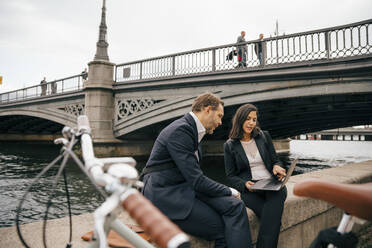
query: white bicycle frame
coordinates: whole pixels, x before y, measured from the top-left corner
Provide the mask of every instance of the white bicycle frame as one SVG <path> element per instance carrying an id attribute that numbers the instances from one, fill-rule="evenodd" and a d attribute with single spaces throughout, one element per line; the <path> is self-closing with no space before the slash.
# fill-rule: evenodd
<path id="1" fill-rule="evenodd" d="M 155 236 L 155 242 L 163 244 L 160 246 L 168 248 L 189 247 L 189 238 L 175 225 L 168 219 L 136 190 L 132 186 L 142 187 L 143 183 L 138 180 L 138 172 L 134 167 L 137 163 L 132 157 L 106 158 L 99 159 L 94 156 L 93 145 L 90 132 L 89 122 L 87 116 L 78 116 L 78 131 L 77 135 L 81 135 L 81 147 L 86 169 L 95 183 L 105 187 L 106 191 L 112 193 L 106 200 L 94 213 L 95 228 L 92 242 L 89 245 L 90 248 L 107 248 L 107 236 L 110 230 L 113 230 L 136 247 L 147 248 L 154 248 L 154 246 L 148 242 L 116 218 L 123 208 L 121 204 L 129 197 L 140 206 L 147 206 L 142 209 L 135 207 L 131 209 L 132 213 L 136 214 L 137 222 L 144 225 L 144 229 L 149 232 L 148 234 Z M 157 230 L 163 230 L 154 234 L 156 228 L 151 227 L 159 224 L 164 224 Z M 143 216 L 148 216 L 148 222 L 144 221 Z M 73 130 L 69 129 L 71 134 L 66 137 L 73 135 Z M 155 221 L 149 221 L 152 216 Z M 61 142 L 65 144 L 66 140 Z"/>
<path id="2" fill-rule="evenodd" d="M 74 160 L 86 169 L 94 181 L 101 186 L 105 186 L 106 190 L 112 193 L 105 201 L 94 213 L 94 220 L 95 226 L 93 240 L 89 243 L 88 247 L 93 248 L 107 248 L 107 239 L 106 237 L 111 229 L 113 230 L 136 247 L 153 248 L 155 247 L 145 240 L 123 223 L 117 217 L 122 209 L 120 202 L 126 198 L 132 192 L 138 192 L 132 188 L 132 184 L 136 184 L 141 187 L 141 182 L 136 181 L 138 174 L 135 168 L 136 162 L 132 157 L 96 158 L 94 155 L 92 141 L 90 134 L 90 128 L 88 126 L 78 128 L 82 133 L 77 132 L 69 127 L 65 127 L 62 132 L 65 137 L 54 140 L 56 144 L 63 144 L 65 150 L 71 155 Z M 77 135 L 81 135 L 81 145 L 83 158 L 85 162 L 85 167 L 71 150 L 70 142 L 72 141 L 71 137 Z M 125 176 L 129 183 L 125 184 L 119 180 Z M 106 166 L 110 166 L 106 174 L 103 169 Z"/>

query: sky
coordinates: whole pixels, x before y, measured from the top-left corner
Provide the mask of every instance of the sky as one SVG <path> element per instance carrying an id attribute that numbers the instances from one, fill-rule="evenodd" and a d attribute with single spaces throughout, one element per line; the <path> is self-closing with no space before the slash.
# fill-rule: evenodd
<path id="1" fill-rule="evenodd" d="M 234 43 L 242 30 L 246 31 L 246 40 L 258 39 L 258 34 L 262 33 L 267 37 L 274 34 L 276 21 L 278 21 L 280 34 L 288 34 L 347 24 L 372 18 L 372 0 L 310 0 L 263 0 L 257 1 L 239 0 L 106 0 L 108 54 L 111 62 L 117 64 L 201 48 Z M 38 84 L 44 76 L 49 81 L 79 74 L 95 56 L 101 12 L 102 0 L 7 0 L 0 0 L 0 74 L 3 78 L 3 82 L 0 86 L 0 93 L 27 87 Z"/>

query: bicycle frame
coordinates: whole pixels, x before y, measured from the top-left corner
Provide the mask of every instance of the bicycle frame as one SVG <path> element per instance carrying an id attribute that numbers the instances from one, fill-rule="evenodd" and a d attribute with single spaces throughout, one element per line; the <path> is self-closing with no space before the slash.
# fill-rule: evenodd
<path id="1" fill-rule="evenodd" d="M 62 129 L 63 138 L 59 138 L 54 141 L 55 144 L 62 144 L 61 154 L 47 166 L 42 170 L 28 187 L 26 192 L 22 198 L 17 209 L 16 222 L 18 235 L 23 245 L 28 248 L 28 245 L 22 236 L 19 225 L 19 215 L 24 201 L 32 186 L 36 182 L 53 166 L 60 160 L 63 159 L 53 183 L 53 192 L 56 187 L 59 178 L 65 168 L 68 159 L 71 157 L 74 161 L 86 175 L 99 192 L 106 200 L 94 213 L 94 218 L 95 226 L 92 241 L 89 245 L 90 248 L 107 248 L 107 239 L 106 237 L 111 229 L 136 247 L 147 248 L 153 248 L 155 247 L 140 236 L 116 218 L 124 208 L 129 214 L 144 230 L 160 248 L 188 248 L 190 244 L 188 236 L 184 233 L 139 192 L 134 187 L 138 188 L 143 187 L 143 183 L 138 180 L 138 171 L 134 168 L 136 161 L 130 157 L 102 158 L 95 158 L 94 153 L 92 139 L 90 135 L 89 119 L 85 116 L 78 116 L 78 128 L 74 129 L 66 126 Z M 43 228 L 43 244 L 46 248 L 46 238 L 45 234 L 48 210 L 52 203 L 52 194 L 49 199 L 47 206 Z M 82 154 L 84 164 L 73 151 L 73 147 L 80 139 Z M 70 216 L 70 237 L 69 242 L 66 247 L 71 247 L 72 236 L 71 231 L 72 224 L 71 220 L 70 203 L 68 200 L 68 204 Z M 64 173 L 67 199 L 69 199 L 68 190 L 66 178 Z M 109 196 L 98 186 L 103 186 L 110 195 Z"/>
<path id="2" fill-rule="evenodd" d="M 101 243 L 102 244 L 106 244 L 106 237 L 111 228 L 113 230 L 132 244 L 136 247 L 153 248 L 155 247 L 149 243 L 116 218 L 121 210 L 116 207 L 119 203 L 119 195 L 115 193 L 111 196 L 96 210 L 94 214 L 95 220 L 95 235 L 98 239 L 91 241 L 88 247 L 91 248 L 95 248 L 102 247 Z M 101 239 L 97 233 L 98 229 L 100 233 L 104 233 Z"/>
<path id="3" fill-rule="evenodd" d="M 137 247 L 152 248 L 154 247 L 133 231 L 118 220 L 117 216 L 121 209 L 125 208 L 128 212 L 144 229 L 154 240 L 160 247 L 167 248 L 185 248 L 190 246 L 189 238 L 174 224 L 137 191 L 132 186 L 142 187 L 143 183 L 138 180 L 138 172 L 134 167 L 135 163 L 135 159 L 127 157 L 98 159 L 94 155 L 93 146 L 90 132 L 89 119 L 85 116 L 78 116 L 78 133 L 81 137 L 81 144 L 83 159 L 85 163 L 85 167 L 96 183 L 105 187 L 106 190 L 112 193 L 100 207 L 94 212 L 95 228 L 93 242 L 88 246 L 91 248 L 106 248 L 106 236 L 111 228 L 121 236 Z M 109 165 L 108 170 L 104 165 Z"/>
<path id="4" fill-rule="evenodd" d="M 95 225 L 94 238 L 89 244 L 88 247 L 93 248 L 102 248 L 106 247 L 107 240 L 106 237 L 110 230 L 113 230 L 136 247 L 153 248 L 155 247 L 145 240 L 119 220 L 117 218 L 121 210 L 120 203 L 120 199 L 121 193 L 133 190 L 130 186 L 123 185 L 106 175 L 104 181 L 111 181 L 111 185 L 108 191 L 113 191 L 112 195 L 108 197 L 105 201 L 94 213 Z M 135 159 L 128 157 L 99 159 L 94 157 L 93 147 L 88 144 L 92 144 L 90 136 L 88 135 L 80 138 L 85 141 L 81 141 L 84 159 L 90 163 L 102 166 L 106 164 L 111 165 L 120 165 L 122 172 L 134 178 L 138 176 L 137 172 L 133 167 L 135 164 Z M 71 156 L 76 164 L 78 164 L 82 170 L 85 170 L 87 175 L 89 175 L 83 164 L 73 152 L 70 143 L 78 135 L 72 128 L 65 127 L 63 131 L 65 138 L 60 138 L 55 140 L 55 144 L 63 144 L 63 149 L 67 152 L 66 156 Z M 105 176 L 103 172 L 100 176 Z M 95 176 L 97 177 L 97 171 Z M 95 178 L 89 178 L 92 180 Z"/>

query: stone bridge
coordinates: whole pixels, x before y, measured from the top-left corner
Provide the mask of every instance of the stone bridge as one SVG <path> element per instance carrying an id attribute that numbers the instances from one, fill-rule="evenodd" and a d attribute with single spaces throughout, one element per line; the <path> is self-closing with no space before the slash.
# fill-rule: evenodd
<path id="1" fill-rule="evenodd" d="M 78 75 L 6 93 L 0 94 L 0 133 L 3 140 L 35 138 L 47 137 L 52 138 L 59 133 L 64 125 L 75 126 L 77 116 L 83 113 L 87 114 L 93 128 L 93 137 L 96 142 L 105 142 L 153 140 L 164 126 L 173 120 L 189 111 L 194 98 L 201 93 L 208 91 L 219 95 L 225 103 L 225 115 L 222 126 L 216 130 L 216 134 L 206 139 L 226 140 L 231 124 L 231 118 L 237 108 L 247 102 L 257 104 L 260 113 L 259 121 L 262 128 L 270 131 L 274 138 L 281 138 L 328 129 L 372 123 L 372 19 L 356 23 L 260 40 L 254 40 L 238 45 L 247 47 L 247 67 L 238 67 L 238 59 L 227 60 L 228 54 L 236 50 L 237 44 L 230 44 L 191 51 L 117 65 L 109 62 L 107 54 L 99 55 L 104 47 L 97 47 L 96 57 L 89 65 L 88 79 L 84 80 L 84 75 Z M 259 41 L 263 44 L 263 59 L 261 64 L 255 53 L 255 46 Z"/>

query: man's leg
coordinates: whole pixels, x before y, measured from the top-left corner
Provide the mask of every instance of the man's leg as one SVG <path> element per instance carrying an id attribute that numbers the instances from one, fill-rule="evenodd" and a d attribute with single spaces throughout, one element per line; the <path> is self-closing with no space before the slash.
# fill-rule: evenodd
<path id="1" fill-rule="evenodd" d="M 248 248 L 252 247 L 252 244 L 250 231 L 249 222 L 245 206 L 242 201 L 231 196 L 221 197 L 210 197 L 203 195 L 197 195 L 197 198 L 204 202 L 214 209 L 222 216 L 223 221 L 225 225 L 225 237 L 228 248 Z"/>
<path id="2" fill-rule="evenodd" d="M 262 56 L 262 52 L 259 52 L 258 54 L 259 64 L 262 65 L 262 58 L 263 60 Z"/>
<path id="3" fill-rule="evenodd" d="M 225 239 L 225 229 L 223 221 L 220 215 L 212 208 L 198 199 L 195 199 L 195 202 L 191 211 L 191 212 L 187 218 L 182 220 L 171 220 L 176 224 L 185 232 L 190 234 L 194 236 L 200 237 L 207 240 L 215 240 L 215 248 L 223 248 L 227 247 Z"/>
<path id="4" fill-rule="evenodd" d="M 241 67 L 242 65 L 242 58 L 243 60 L 242 56 L 243 56 L 241 48 L 240 50 L 239 48 L 237 56 L 238 58 L 238 67 Z"/>
<path id="5" fill-rule="evenodd" d="M 245 50 L 243 53 L 243 63 L 242 63 L 244 67 L 247 67 L 247 53 Z"/>

